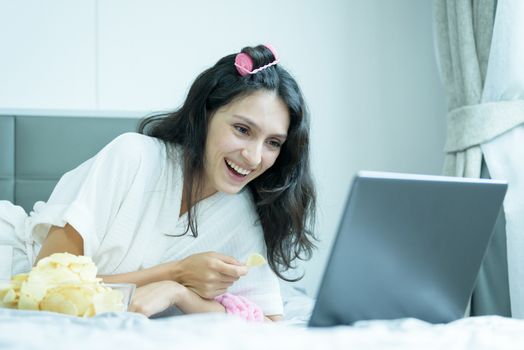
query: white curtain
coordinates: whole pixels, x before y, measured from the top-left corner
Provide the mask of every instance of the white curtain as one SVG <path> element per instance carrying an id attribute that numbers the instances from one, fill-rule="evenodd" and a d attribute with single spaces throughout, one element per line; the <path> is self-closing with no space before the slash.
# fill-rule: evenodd
<path id="1" fill-rule="evenodd" d="M 480 147 L 480 143 L 491 137 L 479 125 L 486 124 L 485 118 L 489 113 L 479 116 L 484 110 L 480 104 L 489 55 L 492 33 L 496 0 L 486 0 L 480 7 L 480 1 L 462 0 L 435 0 L 435 41 L 437 45 L 437 56 L 440 72 L 448 98 L 447 134 L 445 148 L 446 154 L 443 174 L 452 176 L 479 177 L 482 157 Z"/>
<path id="2" fill-rule="evenodd" d="M 508 272 L 512 317 L 524 318 L 524 0 L 435 0 L 435 29 L 439 66 L 448 97 L 447 135 L 444 174 L 454 176 L 479 177 L 483 155 L 492 178 L 508 180 L 509 186 L 504 203 L 508 256 Z"/>
<path id="3" fill-rule="evenodd" d="M 504 207 L 506 218 L 506 226 L 509 286 L 512 312 L 513 317 L 524 318 L 524 126 L 522 122 L 524 115 L 524 0 L 498 0 L 488 67 L 481 103 L 493 105 L 496 109 L 499 105 L 506 106 L 496 112 L 500 117 L 520 123 L 494 138 L 481 144 L 481 149 L 492 178 L 505 179 L 509 182 L 508 192 L 505 198 Z"/>

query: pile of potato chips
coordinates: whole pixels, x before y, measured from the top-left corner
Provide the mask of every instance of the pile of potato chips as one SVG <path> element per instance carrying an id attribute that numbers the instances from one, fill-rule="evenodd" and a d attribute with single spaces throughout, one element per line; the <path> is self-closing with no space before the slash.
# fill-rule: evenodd
<path id="1" fill-rule="evenodd" d="M 57 253 L 43 259 L 27 274 L 14 275 L 9 283 L 0 287 L 0 307 L 30 310 L 43 310 L 84 317 L 89 317 L 103 312 L 124 311 L 123 296 L 121 292 L 105 286 L 101 283 L 101 279 L 96 277 L 97 269 L 95 265 L 89 257 L 72 255 L 67 253 Z"/>

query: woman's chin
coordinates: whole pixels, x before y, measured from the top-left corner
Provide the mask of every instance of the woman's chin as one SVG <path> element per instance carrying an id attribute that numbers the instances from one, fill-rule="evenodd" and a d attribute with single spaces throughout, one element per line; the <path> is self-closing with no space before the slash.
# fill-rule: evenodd
<path id="1" fill-rule="evenodd" d="M 218 191 L 232 195 L 237 194 L 245 187 L 243 186 L 226 186 Z"/>
<path id="2" fill-rule="evenodd" d="M 224 181 L 223 183 L 217 186 L 217 190 L 224 193 L 234 195 L 234 194 L 238 194 L 249 182 L 250 181 L 246 181 L 239 183 L 233 183 L 230 181 Z"/>

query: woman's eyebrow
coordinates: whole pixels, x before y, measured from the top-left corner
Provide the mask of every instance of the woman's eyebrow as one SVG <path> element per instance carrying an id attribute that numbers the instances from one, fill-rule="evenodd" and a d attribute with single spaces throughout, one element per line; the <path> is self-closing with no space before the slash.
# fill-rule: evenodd
<path id="1" fill-rule="evenodd" d="M 241 120 L 250 126 L 258 131 L 262 130 L 261 129 L 255 122 L 248 118 L 244 116 L 235 114 L 234 117 Z M 285 139 L 287 138 L 287 134 L 274 134 L 270 136 L 273 136 Z"/>

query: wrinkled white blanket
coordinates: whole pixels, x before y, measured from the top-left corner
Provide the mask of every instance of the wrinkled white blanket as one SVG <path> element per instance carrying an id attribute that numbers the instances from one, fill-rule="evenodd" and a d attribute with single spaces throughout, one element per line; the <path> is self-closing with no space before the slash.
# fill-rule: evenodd
<path id="1" fill-rule="evenodd" d="M 445 325 L 433 325 L 413 319 L 361 322 L 352 327 L 348 326 L 314 329 L 298 326 L 293 320 L 276 323 L 249 323 L 225 314 L 207 314 L 180 316 L 151 320 L 141 315 L 131 313 L 105 314 L 89 319 L 84 319 L 43 312 L 23 311 L 0 309 L 0 349 L 51 349 L 55 350 L 90 349 L 156 349 L 221 349 L 225 350 L 246 349 L 345 349 L 447 349 L 524 349 L 524 321 L 493 316 L 462 319 Z"/>

